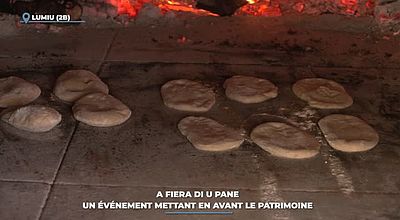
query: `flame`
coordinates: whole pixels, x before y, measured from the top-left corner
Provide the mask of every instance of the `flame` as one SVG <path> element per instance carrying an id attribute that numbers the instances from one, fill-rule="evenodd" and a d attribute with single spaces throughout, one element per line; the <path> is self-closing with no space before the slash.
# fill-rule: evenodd
<path id="1" fill-rule="evenodd" d="M 118 12 L 118 14 L 126 14 L 132 17 L 136 16 L 138 12 L 141 8 L 144 3 L 146 3 L 146 0 L 133 0 L 135 1 L 127 0 L 108 0 L 108 3 L 116 7 Z M 151 0 L 147 0 L 149 1 Z"/>
<path id="2" fill-rule="evenodd" d="M 217 16 L 217 15 L 212 13 L 205 10 L 195 8 L 191 3 L 182 2 L 170 0 L 159 0 L 158 4 L 157 5 L 164 13 L 171 10 L 174 11 L 178 11 L 189 12 L 200 15 L 204 15 Z"/>

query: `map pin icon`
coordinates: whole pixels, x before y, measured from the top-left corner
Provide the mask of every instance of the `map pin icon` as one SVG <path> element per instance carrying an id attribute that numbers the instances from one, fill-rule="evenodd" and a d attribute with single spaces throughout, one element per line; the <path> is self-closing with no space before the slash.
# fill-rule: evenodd
<path id="1" fill-rule="evenodd" d="M 22 19 L 25 24 L 27 24 L 29 21 L 31 16 L 30 13 L 25 12 L 25 13 L 22 14 Z"/>

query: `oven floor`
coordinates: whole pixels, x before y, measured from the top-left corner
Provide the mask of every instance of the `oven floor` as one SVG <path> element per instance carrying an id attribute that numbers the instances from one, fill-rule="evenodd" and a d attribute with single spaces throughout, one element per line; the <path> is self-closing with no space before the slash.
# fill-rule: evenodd
<path id="1" fill-rule="evenodd" d="M 256 219 L 400 219 L 400 199 L 400 40 L 394 36 L 382 36 L 369 29 L 370 20 L 328 16 L 321 16 L 320 20 L 305 17 L 300 19 L 234 18 L 197 18 L 190 20 L 148 25 L 140 24 L 120 29 L 67 28 L 60 33 L 28 33 L 11 37 L 3 37 L 0 41 L 0 77 L 16 75 L 37 83 L 42 89 L 42 96 L 34 102 L 53 106 L 63 114 L 62 124 L 46 134 L 32 134 L 19 131 L 1 122 L 0 151 L 0 219 Z M 191 113 L 175 111 L 164 106 L 159 93 L 160 86 L 169 80 L 179 78 L 201 80 L 213 87 L 217 93 L 217 103 L 208 113 L 194 114 L 209 117 L 234 127 L 242 127 L 248 132 L 259 123 L 270 120 L 281 120 L 296 124 L 323 141 L 321 153 L 312 159 L 294 160 L 275 158 L 247 140 L 239 149 L 223 153 L 198 152 L 176 129 L 177 121 Z M 88 201 L 168 201 L 155 198 L 157 190 L 240 190 L 240 198 L 232 201 L 314 201 L 314 210 L 235 210 L 231 216 L 167 216 L 164 210 L 143 211 L 127 210 L 83 210 L 82 203 Z M 133 111 L 131 119 L 121 126 L 109 128 L 94 128 L 75 121 L 71 114 L 71 107 L 56 100 L 51 93 L 56 77 L 64 71 L 77 68 L 89 69 L 97 73 L 109 86 L 111 94 L 126 103 Z M 325 143 L 316 124 L 320 118 L 331 113 L 344 113 L 361 117 L 379 132 L 381 142 L 374 149 L 363 153 L 342 153 L 334 150 Z M 292 94 L 291 85 L 297 80 L 306 77 L 321 77 L 335 80 L 343 85 L 354 98 L 354 104 L 345 110 L 324 110 L 312 109 Z M 246 105 L 228 100 L 224 95 L 222 85 L 225 79 L 235 74 L 246 74 L 269 79 L 279 87 L 279 97 L 263 103 Z M 224 201 L 219 199 L 202 199 L 208 201 Z M 171 199 L 175 201 L 192 201 L 183 199 Z"/>

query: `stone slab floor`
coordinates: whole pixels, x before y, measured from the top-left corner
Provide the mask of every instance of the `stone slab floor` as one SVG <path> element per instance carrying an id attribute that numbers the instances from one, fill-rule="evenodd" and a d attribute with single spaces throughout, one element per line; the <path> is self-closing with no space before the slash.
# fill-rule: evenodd
<path id="1" fill-rule="evenodd" d="M 163 23 L 132 25 L 126 28 L 96 29 L 82 26 L 66 28 L 60 33 L 22 32 L 14 36 L 0 37 L 0 77 L 16 75 L 36 83 L 42 88 L 42 96 L 34 102 L 51 105 L 63 114 L 63 122 L 49 133 L 33 134 L 19 131 L 1 122 L 0 129 L 0 219 L 74 219 L 248 219 L 400 219 L 400 40 L 394 36 L 385 37 L 372 27 L 369 19 L 322 16 L 318 18 L 256 18 L 244 17 L 226 18 L 202 17 Z M 295 160 L 276 158 L 263 151 L 248 140 L 239 149 L 222 153 L 198 152 L 176 129 L 177 121 L 191 113 L 175 111 L 164 106 L 159 93 L 160 86 L 169 80 L 179 78 L 201 80 L 213 87 L 217 94 L 217 103 L 209 112 L 197 115 L 210 117 L 234 127 L 242 127 L 249 133 L 254 126 L 265 121 L 274 120 L 292 123 L 314 134 L 323 144 L 320 154 L 311 159 Z M 314 201 L 314 210 L 272 210 L 246 211 L 236 210 L 230 216 L 168 216 L 161 210 L 152 211 L 118 210 L 83 210 L 82 201 L 153 201 L 158 190 L 240 190 L 240 198 L 234 201 Z M 133 115 L 125 124 L 110 128 L 93 128 L 74 120 L 70 106 L 57 100 L 52 94 L 52 88 L 56 79 L 63 71 L 78 68 L 88 69 L 95 72 L 109 85 L 111 94 L 126 103 L 133 111 Z M 345 113 L 363 118 L 377 130 L 380 136 L 380 144 L 370 151 L 352 154 L 337 152 L 327 145 L 315 123 L 322 117 L 332 113 Z M 354 98 L 354 105 L 344 110 L 317 110 L 309 107 L 291 93 L 291 86 L 295 81 L 307 77 L 324 77 L 341 83 Z M 222 85 L 225 79 L 238 73 L 269 79 L 279 87 L 279 97 L 263 103 L 246 105 L 228 100 L 224 95 Z"/>

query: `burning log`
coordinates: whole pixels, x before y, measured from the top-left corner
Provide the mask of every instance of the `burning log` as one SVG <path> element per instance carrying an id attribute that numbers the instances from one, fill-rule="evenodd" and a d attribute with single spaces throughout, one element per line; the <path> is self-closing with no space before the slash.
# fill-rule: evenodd
<path id="1" fill-rule="evenodd" d="M 219 15 L 222 16 L 229 16 L 233 15 L 236 11 L 237 10 L 248 3 L 246 0 L 198 0 L 196 6 L 196 8 L 206 10 Z"/>

